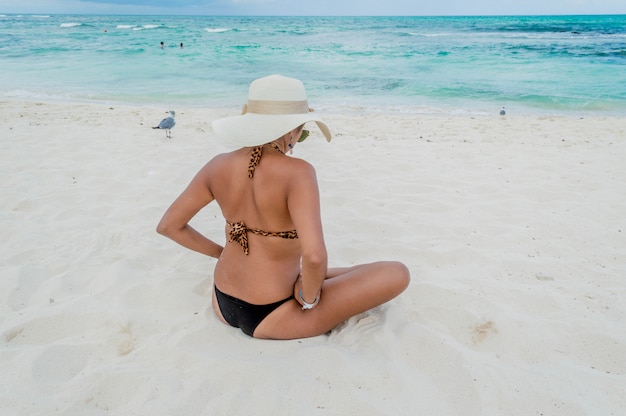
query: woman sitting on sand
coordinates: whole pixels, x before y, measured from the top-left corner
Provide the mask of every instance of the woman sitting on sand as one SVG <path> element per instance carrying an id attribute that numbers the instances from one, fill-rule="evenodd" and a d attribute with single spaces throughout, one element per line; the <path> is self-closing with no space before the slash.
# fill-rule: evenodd
<path id="1" fill-rule="evenodd" d="M 216 156 L 203 167 L 165 213 L 156 230 L 189 249 L 218 259 L 214 272 L 213 308 L 221 320 L 253 337 L 275 339 L 292 339 L 322 335 L 347 319 L 392 299 L 406 288 L 410 279 L 408 269 L 400 262 L 379 262 L 344 268 L 328 268 L 321 222 L 319 192 L 314 168 L 306 161 L 284 155 L 309 135 L 303 124 L 314 120 L 329 142 L 331 135 L 327 125 L 309 110 L 304 85 L 298 80 L 277 75 L 252 81 L 243 115 L 213 121 L 213 128 L 226 144 L 237 146 L 237 150 Z M 223 247 L 202 235 L 188 224 L 199 211 L 213 200 L 217 201 L 225 218 L 228 242 Z"/>

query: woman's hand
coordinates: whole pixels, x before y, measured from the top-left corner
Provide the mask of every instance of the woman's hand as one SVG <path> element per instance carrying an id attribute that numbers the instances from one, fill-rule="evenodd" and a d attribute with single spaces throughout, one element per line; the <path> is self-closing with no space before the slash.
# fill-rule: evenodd
<path id="1" fill-rule="evenodd" d="M 303 275 L 299 274 L 294 285 L 294 298 L 295 298 L 297 302 L 299 302 L 301 306 L 304 306 L 300 297 L 300 292 L 302 289 L 302 276 Z"/>
<path id="2" fill-rule="evenodd" d="M 315 298 L 310 304 L 304 296 L 303 293 L 302 274 L 299 274 L 294 285 L 294 297 L 302 307 L 303 310 L 310 309 L 314 308 L 317 304 L 321 295 L 321 291 L 317 293 Z"/>

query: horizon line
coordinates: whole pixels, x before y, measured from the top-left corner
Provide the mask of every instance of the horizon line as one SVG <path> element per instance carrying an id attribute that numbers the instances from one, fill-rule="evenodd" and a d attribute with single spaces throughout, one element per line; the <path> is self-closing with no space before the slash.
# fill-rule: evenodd
<path id="1" fill-rule="evenodd" d="M 319 15 L 311 14 L 205 14 L 201 13 L 195 14 L 152 13 L 98 13 L 94 12 L 72 13 L 50 12 L 26 12 L 22 13 L 16 12 L 0 12 L 0 16 L 20 16 L 24 15 L 35 16 L 42 16 L 53 15 L 57 16 L 66 15 L 84 15 L 117 16 L 161 16 L 184 17 L 319 17 L 420 17 L 565 17 L 588 16 L 626 16 L 626 13 L 582 13 L 544 14 L 540 13 L 536 14 L 431 14 L 416 15 L 406 14 L 388 14 L 390 15 L 364 14 L 360 15 L 338 14 Z"/>

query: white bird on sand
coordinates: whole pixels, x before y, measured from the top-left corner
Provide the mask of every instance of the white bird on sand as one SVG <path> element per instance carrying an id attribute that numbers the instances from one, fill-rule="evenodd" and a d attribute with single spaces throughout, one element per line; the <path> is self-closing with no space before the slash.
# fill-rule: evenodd
<path id="1" fill-rule="evenodd" d="M 158 126 L 154 127 L 151 128 L 156 129 L 162 129 L 166 130 L 166 137 L 171 138 L 171 130 L 175 125 L 176 124 L 174 119 L 175 115 L 175 111 L 171 110 L 167 112 L 171 115 L 169 117 L 165 118 L 160 122 Z"/>
<path id="2" fill-rule="evenodd" d="M 502 116 L 506 115 L 506 112 L 504 107 L 501 108 L 503 109 L 501 109 L 499 114 Z"/>

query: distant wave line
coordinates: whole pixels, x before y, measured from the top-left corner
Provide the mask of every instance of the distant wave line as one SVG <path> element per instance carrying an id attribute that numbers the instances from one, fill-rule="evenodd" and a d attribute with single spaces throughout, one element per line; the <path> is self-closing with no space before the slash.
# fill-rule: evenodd
<path id="1" fill-rule="evenodd" d="M 228 28 L 205 28 L 204 30 L 209 33 L 222 33 L 235 30 L 236 29 Z"/>
<path id="2" fill-rule="evenodd" d="M 132 27 L 132 30 L 137 31 L 145 30 L 149 30 L 162 28 L 166 27 L 161 25 L 148 24 L 147 25 L 143 25 L 139 27 L 136 26 Z"/>
<path id="3" fill-rule="evenodd" d="M 450 33 L 426 33 L 410 32 L 406 32 L 403 34 L 411 36 L 424 37 L 440 37 L 453 35 Z"/>

